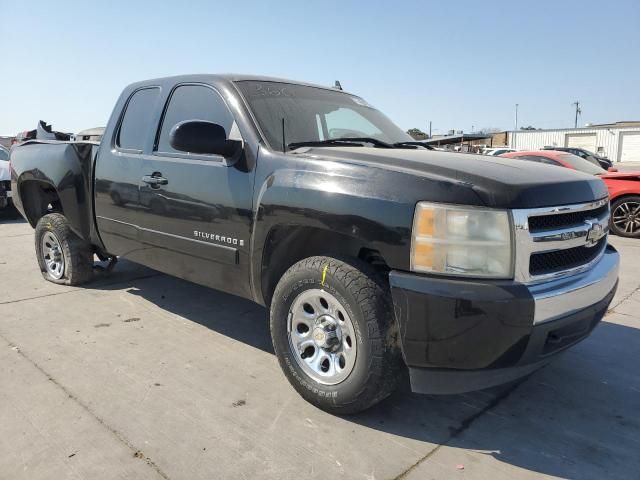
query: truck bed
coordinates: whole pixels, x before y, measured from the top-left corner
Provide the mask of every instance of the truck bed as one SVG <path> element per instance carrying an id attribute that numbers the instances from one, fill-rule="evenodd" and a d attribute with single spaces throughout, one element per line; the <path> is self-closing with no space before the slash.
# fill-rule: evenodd
<path id="1" fill-rule="evenodd" d="M 74 232 L 83 239 L 95 243 L 97 236 L 94 221 L 93 196 L 93 177 L 94 161 L 100 144 L 96 142 L 78 141 L 32 140 L 12 148 L 10 158 L 12 169 L 12 190 L 21 194 L 14 195 L 16 207 L 34 227 L 43 208 L 48 209 L 52 208 L 62 210 L 70 222 Z M 42 196 L 31 194 L 53 187 L 59 194 L 59 205 L 43 205 L 41 200 L 34 200 Z"/>

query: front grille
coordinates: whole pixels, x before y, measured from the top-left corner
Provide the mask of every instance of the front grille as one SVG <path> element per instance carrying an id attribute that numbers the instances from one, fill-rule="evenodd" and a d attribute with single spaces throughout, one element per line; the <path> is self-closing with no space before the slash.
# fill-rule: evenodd
<path id="1" fill-rule="evenodd" d="M 553 273 L 578 267 L 588 263 L 595 259 L 600 254 L 607 244 L 607 237 L 605 236 L 594 246 L 590 247 L 582 246 L 549 252 L 535 253 L 530 256 L 529 271 L 531 275 L 540 275 Z M 587 212 L 592 214 L 593 211 Z"/>
<path id="2" fill-rule="evenodd" d="M 590 219 L 599 218 L 607 212 L 609 208 L 607 203 L 595 209 L 547 215 L 533 216 L 529 217 L 529 230 L 534 233 L 561 228 L 582 225 L 586 219 Z"/>
<path id="3" fill-rule="evenodd" d="M 0 181 L 0 192 L 6 192 L 11 191 L 11 182 L 9 181 Z"/>
<path id="4" fill-rule="evenodd" d="M 603 255 L 607 242 L 607 227 L 609 220 L 609 210 L 608 199 L 605 198 L 587 203 L 512 210 L 512 215 L 515 232 L 516 247 L 515 252 L 515 279 L 525 284 L 563 277 L 581 272 Z M 601 233 L 605 234 L 594 246 L 587 247 L 588 239 Z M 589 221 L 597 219 L 597 225 Z"/>

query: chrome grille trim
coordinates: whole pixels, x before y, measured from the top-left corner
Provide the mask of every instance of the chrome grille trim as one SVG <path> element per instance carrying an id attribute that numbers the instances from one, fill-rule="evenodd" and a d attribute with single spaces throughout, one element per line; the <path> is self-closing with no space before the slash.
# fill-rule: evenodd
<path id="1" fill-rule="evenodd" d="M 519 282 L 527 284 L 532 284 L 573 275 L 588 270 L 601 259 L 606 248 L 606 243 L 597 256 L 591 261 L 583 265 L 569 269 L 541 275 L 531 275 L 529 271 L 530 259 L 532 254 L 566 249 L 587 245 L 587 237 L 591 226 L 584 222 L 578 225 L 572 225 L 562 228 L 532 233 L 529 230 L 529 217 L 542 216 L 594 210 L 608 204 L 608 197 L 594 202 L 554 207 L 547 207 L 531 209 L 512 209 L 512 215 L 515 234 L 515 260 L 514 279 Z M 603 225 L 607 237 L 610 212 L 608 207 L 604 213 L 592 218 Z"/>

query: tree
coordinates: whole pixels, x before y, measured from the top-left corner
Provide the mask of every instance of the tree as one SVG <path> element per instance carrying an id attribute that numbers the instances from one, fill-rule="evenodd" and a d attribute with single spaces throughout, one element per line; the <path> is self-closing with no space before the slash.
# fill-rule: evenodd
<path id="1" fill-rule="evenodd" d="M 536 128 L 530 125 L 528 126 L 519 128 L 521 129 L 519 130 L 536 130 Z"/>
<path id="2" fill-rule="evenodd" d="M 428 135 L 424 132 L 417 128 L 412 128 L 407 131 L 407 132 L 413 139 L 418 140 L 422 140 L 427 139 Z"/>

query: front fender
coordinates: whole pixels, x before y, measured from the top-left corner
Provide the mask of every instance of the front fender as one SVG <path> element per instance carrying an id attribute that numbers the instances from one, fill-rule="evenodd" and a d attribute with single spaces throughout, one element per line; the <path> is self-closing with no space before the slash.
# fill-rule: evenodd
<path id="1" fill-rule="evenodd" d="M 385 191 L 372 187 L 372 179 L 315 171 L 301 171 L 294 168 L 275 171 L 265 179 L 259 191 L 257 202 L 257 212 L 254 239 L 255 244 L 264 245 L 270 231 L 279 225 L 296 225 L 315 228 L 357 239 L 368 247 L 381 253 L 391 268 L 407 269 L 409 260 L 410 233 L 415 203 L 403 201 L 397 196 L 387 195 Z"/>
<path id="2" fill-rule="evenodd" d="M 640 182 L 635 180 L 616 180 L 607 182 L 607 186 L 609 191 L 610 202 L 613 202 L 619 198 L 624 196 L 633 195 L 640 196 Z"/>
<path id="3" fill-rule="evenodd" d="M 263 151 L 258 162 L 257 182 L 254 196 L 255 218 L 251 249 L 251 278 L 254 297 L 261 302 L 265 290 L 264 277 L 284 272 L 281 264 L 271 265 L 269 261 L 264 262 L 265 248 L 273 248 L 273 238 L 271 234 L 275 229 L 295 232 L 297 227 L 311 229 L 320 233 L 323 241 L 327 241 L 326 249 L 320 244 L 308 249 L 309 254 L 301 257 L 330 252 L 348 254 L 347 244 L 361 246 L 378 252 L 389 267 L 404 270 L 409 268 L 410 235 L 415 203 L 412 197 L 400 195 L 388 184 L 389 176 L 374 168 L 367 172 L 342 163 L 300 161 L 292 155 L 281 156 Z M 293 247 L 305 253 L 305 246 L 294 245 Z M 265 269 L 271 269 L 270 275 L 263 275 Z M 344 248 L 337 244 L 344 241 Z"/>

